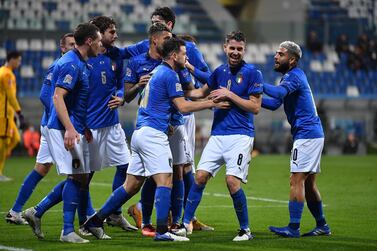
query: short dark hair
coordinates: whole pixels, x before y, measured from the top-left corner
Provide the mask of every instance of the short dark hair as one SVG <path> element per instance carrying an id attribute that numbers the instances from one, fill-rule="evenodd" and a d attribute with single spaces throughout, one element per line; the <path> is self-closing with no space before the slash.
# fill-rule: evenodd
<path id="1" fill-rule="evenodd" d="M 67 37 L 74 37 L 74 34 L 72 33 L 67 33 L 63 35 L 59 38 L 61 39 L 59 40 L 61 45 L 65 43 Z"/>
<path id="2" fill-rule="evenodd" d="M 197 41 L 195 37 L 191 35 L 187 34 L 179 34 L 181 35 L 177 35 L 177 37 L 185 41 L 196 43 L 197 43 Z"/>
<path id="3" fill-rule="evenodd" d="M 234 31 L 226 35 L 225 43 L 229 43 L 230 40 L 235 40 L 239 42 L 243 41 L 244 42 L 246 43 L 246 39 L 244 34 L 240 31 Z"/>
<path id="4" fill-rule="evenodd" d="M 148 32 L 149 36 L 150 37 L 158 33 L 161 33 L 165 31 L 170 32 L 171 32 L 170 30 L 165 24 L 161 23 L 156 23 L 152 25 L 151 25 Z"/>
<path id="5" fill-rule="evenodd" d="M 117 26 L 115 20 L 110 17 L 104 16 L 97 16 L 93 18 L 89 21 L 89 23 L 93 24 L 98 27 L 100 31 L 102 34 L 105 33 L 106 30 L 111 27 L 111 25 Z"/>
<path id="6" fill-rule="evenodd" d="M 162 19 L 166 22 L 172 21 L 172 28 L 174 28 L 175 22 L 175 15 L 173 11 L 173 10 L 168 7 L 159 7 L 154 10 L 155 11 L 151 14 L 150 18 L 151 18 L 158 15 L 158 16 L 162 17 Z"/>
<path id="7" fill-rule="evenodd" d="M 17 51 L 9 51 L 11 52 L 7 53 L 6 60 L 8 62 L 12 59 L 16 59 L 22 56 L 21 52 Z"/>
<path id="8" fill-rule="evenodd" d="M 93 40 L 97 39 L 99 30 L 94 24 L 88 23 L 80 23 L 76 28 L 74 32 L 74 38 L 77 45 L 80 46 L 85 44 L 85 42 L 88 38 L 92 38 Z"/>
<path id="9" fill-rule="evenodd" d="M 162 55 L 161 55 L 163 59 L 167 59 L 173 52 L 177 53 L 180 51 L 180 47 L 183 46 L 185 46 L 185 42 L 181 39 L 174 37 L 173 37 L 164 42 L 162 48 Z"/>

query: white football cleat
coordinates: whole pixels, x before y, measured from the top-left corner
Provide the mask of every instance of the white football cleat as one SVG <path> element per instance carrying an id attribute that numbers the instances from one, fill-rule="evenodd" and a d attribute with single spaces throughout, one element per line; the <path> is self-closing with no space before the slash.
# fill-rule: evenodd
<path id="1" fill-rule="evenodd" d="M 28 225 L 27 221 L 23 218 L 20 212 L 16 212 L 11 209 L 5 217 L 6 222 L 13 224 L 20 225 Z"/>
<path id="2" fill-rule="evenodd" d="M 112 214 L 106 219 L 106 223 L 110 226 L 117 226 L 127 231 L 137 231 L 138 229 L 138 228 L 130 224 L 122 214 L 116 215 L 117 214 Z"/>
<path id="3" fill-rule="evenodd" d="M 63 233 L 64 231 L 62 230 L 60 238 L 60 241 L 64 242 L 73 243 L 81 244 L 85 243 L 89 243 L 89 240 L 84 239 L 79 236 L 79 235 L 74 232 L 72 232 L 66 235 L 63 235 Z"/>
<path id="4" fill-rule="evenodd" d="M 44 235 L 41 229 L 41 219 L 35 216 L 36 211 L 34 207 L 32 207 L 27 209 L 22 213 L 22 214 L 25 219 L 29 224 L 29 225 L 32 229 L 33 233 L 37 236 L 38 239 L 44 239 Z"/>
<path id="5" fill-rule="evenodd" d="M 252 240 L 254 237 L 251 232 L 250 229 L 240 229 L 238 235 L 235 237 L 234 237 L 233 241 L 245 241 Z"/>
<path id="6" fill-rule="evenodd" d="M 178 236 L 172 233 L 168 232 L 167 232 L 163 234 L 158 234 L 156 231 L 156 234 L 154 238 L 155 241 L 188 241 L 190 240 L 186 237 Z"/>

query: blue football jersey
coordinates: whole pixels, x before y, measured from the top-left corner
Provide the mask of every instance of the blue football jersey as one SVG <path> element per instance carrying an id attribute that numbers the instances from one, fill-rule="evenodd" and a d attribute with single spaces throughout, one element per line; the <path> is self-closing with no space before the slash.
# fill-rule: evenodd
<path id="1" fill-rule="evenodd" d="M 241 67 L 233 73 L 228 64 L 224 64 L 218 67 L 210 76 L 208 84 L 209 88 L 213 90 L 224 87 L 236 94 L 243 99 L 249 99 L 249 96 L 255 94 L 262 94 L 263 90 L 263 80 L 262 73 L 253 66 L 253 65 L 243 62 Z M 230 110 L 215 109 L 214 114 L 214 119 L 213 121 L 211 135 L 231 135 L 240 134 L 254 137 L 254 131 L 253 114 L 243 110 L 237 106 L 233 105 Z"/>
<path id="2" fill-rule="evenodd" d="M 64 99 L 70 119 L 77 132 L 83 135 L 86 124 L 87 104 L 89 85 L 89 74 L 87 64 L 78 51 L 75 49 L 68 52 L 61 57 L 56 64 L 53 71 L 52 81 L 51 82 L 54 88 L 59 87 L 67 90 L 68 92 Z M 61 130 L 65 130 L 64 126 L 60 122 L 55 108 L 53 104 L 51 104 L 51 113 L 48 122 L 48 128 L 51 128 Z"/>
<path id="3" fill-rule="evenodd" d="M 141 76 L 149 74 L 153 70 L 159 65 L 161 64 L 162 60 L 157 60 L 150 57 L 148 53 L 144 53 L 130 59 L 126 69 L 126 73 L 125 82 L 134 84 L 138 83 Z M 192 82 L 191 76 L 186 68 L 178 72 L 178 76 L 181 84 L 185 87 Z M 180 125 L 184 124 L 183 116 L 177 109 L 173 108 L 174 109 L 171 118 L 170 124 L 174 126 Z M 142 92 L 142 90 L 139 91 Z"/>
<path id="4" fill-rule="evenodd" d="M 138 129 L 145 126 L 151 127 L 166 133 L 173 109 L 172 99 L 176 97 L 180 97 L 184 95 L 178 75 L 168 64 L 162 63 L 151 72 L 151 78 L 143 91 L 140 106 L 138 112 L 136 128 Z"/>
<path id="5" fill-rule="evenodd" d="M 288 120 L 291 126 L 291 132 L 294 139 L 322 138 L 324 135 L 320 119 L 317 113 L 313 96 L 305 73 L 299 68 L 295 67 L 283 76 L 280 82 L 280 86 L 284 87 L 288 92 L 283 101 L 284 105 L 284 109 Z"/>
<path id="6" fill-rule="evenodd" d="M 57 58 L 49 67 L 47 70 L 46 75 L 42 84 L 39 97 L 42 104 L 43 104 L 44 110 L 41 121 L 41 126 L 45 126 L 47 125 L 50 114 L 50 109 L 53 93 L 54 88 L 51 83 L 54 68 L 58 60 Z"/>
<path id="7" fill-rule="evenodd" d="M 115 125 L 115 124 L 119 123 L 118 109 L 111 109 L 108 107 L 108 103 L 111 99 L 112 95 L 124 98 L 123 97 L 124 91 L 124 85 L 125 75 L 123 65 L 123 59 L 120 57 L 114 54 L 105 53 L 89 59 L 87 63 L 90 72 L 89 83 L 88 109 L 87 112 L 87 126 L 92 129 L 97 129 Z"/>

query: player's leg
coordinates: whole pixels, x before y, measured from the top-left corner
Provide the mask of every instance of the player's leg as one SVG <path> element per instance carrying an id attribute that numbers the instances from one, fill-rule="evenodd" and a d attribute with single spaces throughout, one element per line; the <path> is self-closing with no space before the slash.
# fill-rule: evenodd
<path id="1" fill-rule="evenodd" d="M 94 216 L 87 220 L 83 226 L 91 232 L 95 237 L 99 239 L 103 239 L 104 232 L 103 229 L 103 221 L 130 199 L 139 191 L 141 187 L 144 182 L 145 177 L 141 176 L 136 176 L 128 173 L 125 183 L 114 191 L 105 203 L 101 208 Z"/>
<path id="2" fill-rule="evenodd" d="M 171 204 L 172 220 L 171 229 L 178 229 L 179 227 L 179 223 L 181 219 L 183 208 L 184 193 L 183 172 L 183 165 L 173 165 L 173 183 L 171 197 Z"/>
<path id="3" fill-rule="evenodd" d="M 103 155 L 106 161 L 104 166 L 116 166 L 116 171 L 113 180 L 112 188 L 114 192 L 118 187 L 123 185 L 126 179 L 128 167 L 130 159 L 130 153 L 127 144 L 126 137 L 124 131 L 119 123 L 115 125 L 103 129 L 105 134 L 104 137 L 106 147 Z M 136 231 L 137 227 L 131 225 L 122 214 L 122 208 L 120 207 L 112 214 L 109 217 L 106 221 L 108 225 L 113 226 L 117 226 L 127 231 Z"/>
<path id="4" fill-rule="evenodd" d="M 35 188 L 40 181 L 49 171 L 51 169 L 52 163 L 47 163 L 43 164 L 37 162 L 34 168 L 25 178 L 21 186 L 17 197 L 13 206 L 10 210 L 6 217 L 6 221 L 11 223 L 20 224 L 26 224 L 25 220 L 22 219 L 21 215 L 22 209 L 28 199 L 29 199 Z"/>
<path id="5" fill-rule="evenodd" d="M 3 175 L 3 172 L 5 164 L 7 151 L 7 146 L 8 138 L 6 137 L 0 137 L 0 182 L 3 181 L 7 181 L 11 180 L 11 179 Z"/>
<path id="6" fill-rule="evenodd" d="M 222 147 L 219 147 L 221 139 L 217 136 L 211 136 L 202 154 L 200 161 L 198 165 L 198 170 L 196 171 L 195 180 L 191 187 L 189 194 L 187 198 L 186 204 L 184 212 L 183 222 L 187 231 L 187 235 L 192 233 L 192 227 L 189 222 L 193 219 L 196 210 L 201 200 L 203 192 L 208 181 L 212 176 L 215 176 L 221 166 L 225 163 L 223 159 Z"/>
<path id="7" fill-rule="evenodd" d="M 320 193 L 316 184 L 316 174 L 314 173 L 309 175 L 305 182 L 305 193 L 307 205 L 311 213 L 316 221 L 316 227 L 311 231 L 302 235 L 303 236 L 309 236 L 330 235 L 331 231 L 326 221 L 323 211 L 323 207 L 321 198 Z"/>
<path id="8" fill-rule="evenodd" d="M 21 139 L 17 126 L 14 121 L 15 120 L 10 120 L 10 126 L 11 136 L 9 139 L 7 149 L 7 156 L 10 156 L 13 150 L 17 145 L 20 141 Z"/>
<path id="9" fill-rule="evenodd" d="M 18 195 L 14 204 L 8 215 L 6 217 L 7 221 L 11 220 L 9 216 L 19 215 L 23 207 L 27 200 L 29 199 L 35 188 L 42 178 L 45 177 L 50 170 L 52 165 L 53 159 L 48 145 L 46 136 L 47 132 L 47 127 L 41 127 L 40 145 L 36 159 L 36 162 L 33 170 L 26 176 L 20 189 Z M 22 219 L 20 216 L 18 219 Z"/>
<path id="10" fill-rule="evenodd" d="M 253 237 L 250 230 L 249 223 L 248 212 L 246 196 L 241 186 L 241 182 L 247 183 L 248 171 L 251 159 L 251 154 L 253 146 L 254 138 L 244 135 L 228 135 L 226 136 L 222 136 L 222 144 L 224 147 L 223 155 L 226 163 L 226 184 L 232 199 L 234 207 L 239 223 L 239 231 L 237 236 L 232 241 L 244 241 L 251 240 Z"/>
<path id="11" fill-rule="evenodd" d="M 299 139 L 294 142 L 292 150 L 291 159 L 290 195 L 289 205 L 290 221 L 289 226 L 280 228 L 274 227 L 270 227 L 271 231 L 279 235 L 286 237 L 300 237 L 300 223 L 305 200 L 305 181 L 309 176 L 310 173 L 315 172 L 313 173 L 319 172 L 319 163 L 321 154 L 323 147 L 323 139 Z"/>

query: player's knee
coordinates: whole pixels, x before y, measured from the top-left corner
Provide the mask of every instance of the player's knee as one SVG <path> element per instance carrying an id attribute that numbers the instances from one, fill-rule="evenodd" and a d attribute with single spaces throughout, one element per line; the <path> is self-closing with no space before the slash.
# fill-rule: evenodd
<path id="1" fill-rule="evenodd" d="M 173 168 L 173 180 L 183 180 L 183 167 L 184 169 L 183 165 L 174 165 Z"/>
<path id="2" fill-rule="evenodd" d="M 34 169 L 37 173 L 43 176 L 46 176 L 47 174 L 50 170 L 51 169 L 52 163 L 43 163 L 45 164 L 40 163 L 36 163 Z"/>
<path id="3" fill-rule="evenodd" d="M 233 194 L 238 191 L 241 187 L 241 184 L 239 179 L 233 176 L 226 176 L 226 181 L 228 189 L 231 194 Z"/>
<path id="4" fill-rule="evenodd" d="M 201 185 L 206 185 L 206 184 L 208 181 L 210 177 L 210 174 L 204 171 L 200 171 L 200 170 L 196 173 L 195 180 L 196 184 L 203 186 Z"/>

